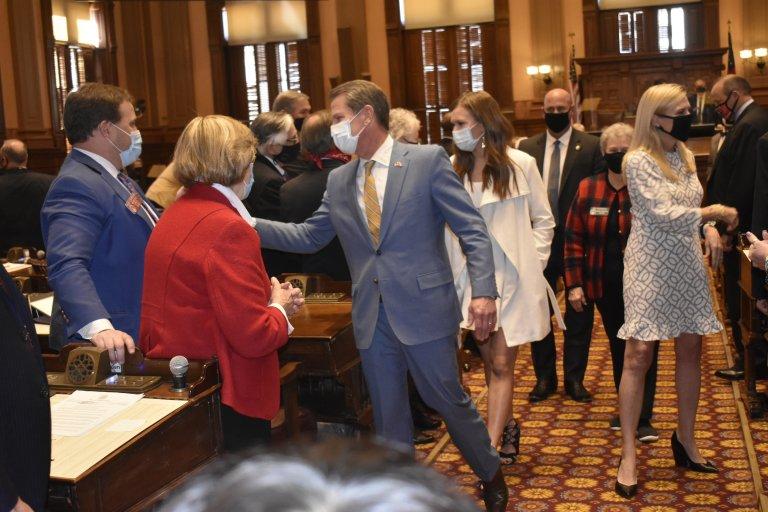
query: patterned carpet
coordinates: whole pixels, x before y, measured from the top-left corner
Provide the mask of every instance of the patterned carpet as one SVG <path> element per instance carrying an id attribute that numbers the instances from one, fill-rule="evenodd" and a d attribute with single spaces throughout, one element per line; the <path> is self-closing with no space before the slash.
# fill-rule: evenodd
<path id="1" fill-rule="evenodd" d="M 638 495 L 631 501 L 622 500 L 612 491 L 620 453 L 620 433 L 609 430 L 607 421 L 617 413 L 617 399 L 612 380 L 612 368 L 608 343 L 597 313 L 585 387 L 595 394 L 592 404 L 580 404 L 565 397 L 561 386 L 556 395 L 538 404 L 528 404 L 527 394 L 535 382 L 529 347 L 522 349 L 517 361 L 514 400 L 515 416 L 522 425 L 521 454 L 516 464 L 504 469 L 510 492 L 509 511 L 602 512 L 656 512 L 681 511 L 696 512 L 720 510 L 743 512 L 757 510 L 757 501 L 732 385 L 715 377 L 713 370 L 727 366 L 723 337 L 719 335 L 706 337 L 704 343 L 701 399 L 698 414 L 696 435 L 701 452 L 722 470 L 716 475 L 685 472 L 674 466 L 669 441 L 676 424 L 676 394 L 674 386 L 674 347 L 671 341 L 662 343 L 659 359 L 658 381 L 653 423 L 660 433 L 659 442 L 639 446 L 640 487 Z M 445 436 L 444 448 L 440 442 L 420 447 L 421 455 L 433 461 L 433 467 L 452 478 L 469 494 L 477 496 L 476 479 L 456 448 Z M 471 370 L 463 375 L 482 413 L 486 412 L 485 387 L 480 360 L 473 357 Z M 756 420 L 751 426 L 764 480 L 768 483 L 768 423 Z M 562 362 L 562 332 L 557 332 L 558 361 Z M 558 364 L 558 373 L 562 380 L 562 365 Z"/>

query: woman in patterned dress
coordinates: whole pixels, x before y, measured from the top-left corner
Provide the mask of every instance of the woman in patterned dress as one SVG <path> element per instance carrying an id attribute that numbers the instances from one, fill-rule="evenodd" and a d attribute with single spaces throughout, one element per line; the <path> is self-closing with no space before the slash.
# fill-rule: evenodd
<path id="1" fill-rule="evenodd" d="M 678 401 L 678 426 L 672 437 L 672 447 L 676 465 L 700 472 L 717 472 L 716 468 L 701 456 L 694 439 L 694 424 L 699 397 L 702 335 L 719 332 L 723 328 L 714 313 L 704 261 L 707 256 L 713 266 L 719 264 L 722 254 L 718 233 L 709 223 L 720 220 L 730 227 L 735 227 L 738 219 L 736 210 L 719 204 L 701 208 L 702 188 L 697 178 L 693 153 L 685 146 L 692 119 L 685 89 L 677 84 L 661 84 L 647 89 L 639 102 L 633 138 L 624 165 L 632 207 L 633 223 L 625 253 L 624 294 L 625 304 L 625 322 L 617 336 L 627 340 L 624 367 L 619 392 L 620 415 L 623 443 L 615 490 L 620 496 L 631 498 L 637 491 L 635 435 L 640 412 L 644 378 L 652 360 L 654 340 L 674 339 L 676 355 L 676 386 Z M 699 233 L 703 223 L 706 251 L 702 254 Z"/>

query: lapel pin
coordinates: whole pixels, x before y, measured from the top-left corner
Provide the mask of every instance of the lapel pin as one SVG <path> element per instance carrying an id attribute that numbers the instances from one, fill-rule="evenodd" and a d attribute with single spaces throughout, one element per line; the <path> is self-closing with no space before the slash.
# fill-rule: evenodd
<path id="1" fill-rule="evenodd" d="M 581 146 L 580 143 L 577 143 L 575 147 L 576 152 L 577 151 L 581 150 Z"/>
<path id="2" fill-rule="evenodd" d="M 403 165 L 401 161 L 397 161 L 394 163 L 394 167 L 399 168 L 401 168 Z"/>

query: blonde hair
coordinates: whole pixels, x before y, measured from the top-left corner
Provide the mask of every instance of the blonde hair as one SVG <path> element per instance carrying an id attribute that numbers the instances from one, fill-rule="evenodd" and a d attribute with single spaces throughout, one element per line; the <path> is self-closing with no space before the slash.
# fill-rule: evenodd
<path id="1" fill-rule="evenodd" d="M 243 180 L 250 164 L 254 159 L 256 142 L 252 133 L 245 125 L 230 117 L 219 115 L 198 116 L 188 123 L 178 140 L 174 151 L 175 177 L 187 188 L 198 182 L 208 184 L 217 183 L 226 186 L 230 186 Z"/>
<path id="2" fill-rule="evenodd" d="M 395 108 L 390 110 L 389 117 L 389 132 L 393 139 L 398 140 L 402 139 L 405 135 L 409 133 L 414 129 L 420 129 L 421 123 L 415 113 L 409 110 L 402 108 Z"/>
<path id="3" fill-rule="evenodd" d="M 633 127 L 625 123 L 618 122 L 609 126 L 603 130 L 600 136 L 600 148 L 604 154 L 609 141 L 609 140 L 616 139 L 632 139 L 633 133 Z"/>
<path id="4" fill-rule="evenodd" d="M 638 105 L 636 116 L 634 132 L 628 152 L 628 157 L 624 159 L 624 165 L 630 160 L 629 154 L 638 150 L 646 152 L 654 159 L 664 175 L 669 181 L 676 182 L 678 178 L 666 159 L 659 132 L 653 120 L 653 114 L 663 114 L 681 100 L 686 98 L 686 91 L 681 85 L 666 83 L 650 87 L 643 94 Z M 677 151 L 681 158 L 686 172 L 693 173 L 696 168 L 694 155 L 683 142 L 678 141 L 676 145 Z"/>

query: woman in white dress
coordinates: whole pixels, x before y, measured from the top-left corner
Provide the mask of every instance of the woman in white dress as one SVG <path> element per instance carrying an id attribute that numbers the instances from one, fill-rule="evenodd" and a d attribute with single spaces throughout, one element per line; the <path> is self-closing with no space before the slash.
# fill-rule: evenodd
<path id="1" fill-rule="evenodd" d="M 499 329 L 485 342 L 479 343 L 488 387 L 488 428 L 492 444 L 499 449 L 503 464 L 515 463 L 519 449 L 520 428 L 512 415 L 513 378 L 516 356 L 520 345 L 543 338 L 550 330 L 550 303 L 559 314 L 554 295 L 542 274 L 550 254 L 550 246 L 555 225 L 541 177 L 534 158 L 508 145 L 512 135 L 512 128 L 492 96 L 483 91 L 464 93 L 450 115 L 454 125 L 453 140 L 457 149 L 453 158 L 454 167 L 484 219 L 491 236 L 498 293 Z M 467 306 L 472 296 L 464 255 L 456 237 L 447 230 L 446 243 L 460 301 Z M 474 329 L 465 319 L 462 328 Z"/>
<path id="2" fill-rule="evenodd" d="M 615 490 L 621 496 L 629 499 L 637 493 L 635 434 L 639 418 L 644 378 L 653 356 L 654 341 L 674 338 L 676 355 L 676 385 L 678 404 L 678 425 L 671 442 L 676 465 L 698 472 L 717 472 L 715 466 L 701 456 L 694 439 L 694 425 L 700 390 L 702 335 L 719 332 L 722 327 L 714 312 L 704 262 L 707 255 L 715 266 L 723 255 L 719 235 L 709 221 L 721 221 L 730 227 L 737 226 L 737 210 L 719 204 L 701 208 L 702 188 L 697 177 L 693 153 L 685 146 L 692 120 L 685 89 L 677 84 L 664 84 L 650 87 L 640 98 L 633 137 L 624 165 L 631 202 L 632 228 L 625 252 L 624 294 L 625 321 L 617 336 L 627 340 L 623 373 L 618 394 L 623 443 Z M 703 226 L 707 254 L 702 254 L 699 232 Z"/>

